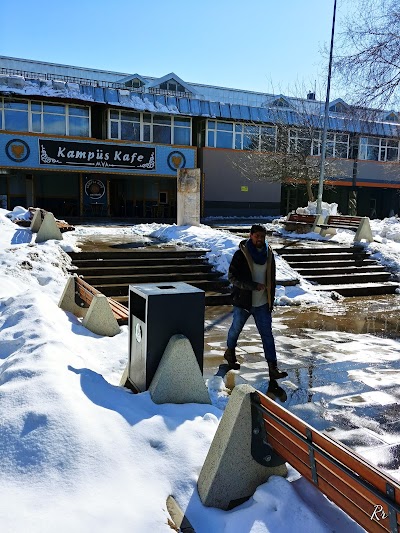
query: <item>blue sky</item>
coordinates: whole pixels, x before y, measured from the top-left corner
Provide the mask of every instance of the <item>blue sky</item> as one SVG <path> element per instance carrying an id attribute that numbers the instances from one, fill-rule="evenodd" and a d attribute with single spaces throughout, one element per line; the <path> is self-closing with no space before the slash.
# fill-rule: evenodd
<path id="1" fill-rule="evenodd" d="M 202 0 L 198 2 L 171 0 L 130 0 L 98 1 L 72 0 L 68 2 L 19 0 L 17 4 L 8 1 L 2 5 L 3 24 L 0 34 L 0 55 L 40 60 L 51 62 L 159 77 L 172 71 L 186 81 L 258 91 L 292 94 L 303 88 L 307 91 L 317 86 L 317 98 L 324 99 L 324 94 L 318 94 L 318 87 L 327 74 L 327 58 L 320 55 L 324 45 L 329 45 L 333 10 L 333 0 L 288 0 L 279 2 L 274 0 Z M 338 9 L 336 31 L 340 31 L 340 20 L 350 0 L 338 0 Z M 332 93 L 336 87 L 332 79 Z"/>

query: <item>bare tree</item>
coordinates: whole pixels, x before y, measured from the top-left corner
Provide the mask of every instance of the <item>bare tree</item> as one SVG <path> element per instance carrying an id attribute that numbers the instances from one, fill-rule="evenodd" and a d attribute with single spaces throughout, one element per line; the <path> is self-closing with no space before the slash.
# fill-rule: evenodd
<path id="1" fill-rule="evenodd" d="M 335 46 L 334 59 L 335 74 L 338 75 L 346 89 L 350 89 L 352 94 L 347 94 L 348 98 L 352 97 L 356 104 L 363 106 L 384 108 L 399 102 L 400 70 L 400 4 L 398 0 L 356 0 L 352 5 L 352 14 L 346 14 L 346 19 L 342 22 L 343 30 L 338 32 L 338 39 Z"/>
<path id="2" fill-rule="evenodd" d="M 318 183 L 320 170 L 321 135 L 323 127 L 322 104 L 314 100 L 296 99 L 281 97 L 276 99 L 268 109 L 270 124 L 276 128 L 276 144 L 271 148 L 271 137 L 261 132 L 261 144 L 255 134 L 253 142 L 249 143 L 247 149 L 238 154 L 233 162 L 234 166 L 239 169 L 242 175 L 252 181 L 278 182 L 295 187 L 306 187 L 309 202 L 315 200 L 313 186 Z M 335 159 L 329 158 L 329 148 L 333 149 L 333 143 L 329 143 L 333 133 L 328 133 L 328 157 L 325 162 L 325 176 L 335 177 L 342 174 L 343 170 Z M 289 105 L 286 109 L 273 105 L 280 101 Z M 258 127 L 253 124 L 249 129 Z M 341 157 L 347 157 L 347 153 Z"/>

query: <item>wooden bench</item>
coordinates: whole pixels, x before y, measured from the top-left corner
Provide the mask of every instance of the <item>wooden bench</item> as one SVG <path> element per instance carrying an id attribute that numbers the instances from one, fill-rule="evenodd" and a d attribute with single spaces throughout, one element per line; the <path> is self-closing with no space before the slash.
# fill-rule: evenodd
<path id="1" fill-rule="evenodd" d="M 336 234 L 336 229 L 342 229 L 354 231 L 356 234 L 353 241 L 361 241 L 363 238 L 369 242 L 373 242 L 373 238 L 368 217 L 349 216 L 341 215 L 330 215 L 325 219 L 324 223 L 319 223 L 315 224 L 320 228 L 320 235 L 325 236 L 331 234 Z"/>
<path id="2" fill-rule="evenodd" d="M 94 295 L 103 294 L 81 278 L 77 276 L 75 278 L 75 302 L 82 308 L 89 308 L 93 300 Z M 119 325 L 127 325 L 128 321 L 129 312 L 128 308 L 115 300 L 108 297 L 107 299 L 113 313 Z"/>
<path id="3" fill-rule="evenodd" d="M 321 433 L 282 407 L 260 392 L 254 392 L 253 397 L 253 404 L 260 414 L 264 423 L 266 435 L 261 435 L 282 459 L 291 464 L 298 472 L 312 483 L 332 501 L 342 509 L 367 531 L 383 533 L 388 532 L 395 533 L 399 532 L 400 516 L 400 484 L 344 445 Z"/>
<path id="4" fill-rule="evenodd" d="M 321 215 L 290 213 L 287 218 L 288 219 L 282 223 L 285 227 L 286 231 L 291 232 L 302 233 L 315 232 L 317 222 L 322 222 L 323 219 Z M 319 229 L 316 230 L 319 232 Z"/>
<path id="5" fill-rule="evenodd" d="M 114 336 L 120 332 L 120 326 L 128 324 L 129 309 L 115 300 L 106 296 L 75 274 L 69 278 L 60 300 L 59 307 L 74 314 L 75 316 L 83 318 L 82 324 L 91 331 L 99 335 L 108 336 Z"/>

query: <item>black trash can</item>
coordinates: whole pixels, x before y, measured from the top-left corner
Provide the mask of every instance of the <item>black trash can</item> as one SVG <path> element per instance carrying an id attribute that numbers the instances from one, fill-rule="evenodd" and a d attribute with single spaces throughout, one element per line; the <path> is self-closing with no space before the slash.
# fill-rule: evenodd
<path id="1" fill-rule="evenodd" d="M 187 337 L 191 344 L 200 368 L 203 372 L 204 328 L 205 294 L 203 290 L 183 282 L 174 282 L 172 283 L 148 283 L 129 286 L 129 369 L 128 380 L 136 391 L 144 391 L 148 389 L 156 371 L 165 349 L 171 337 L 176 334 L 182 334 Z"/>

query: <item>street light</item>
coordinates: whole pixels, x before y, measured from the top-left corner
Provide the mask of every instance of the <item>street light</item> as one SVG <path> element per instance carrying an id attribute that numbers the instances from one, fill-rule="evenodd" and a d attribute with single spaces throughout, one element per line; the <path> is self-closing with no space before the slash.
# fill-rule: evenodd
<path id="1" fill-rule="evenodd" d="M 319 183 L 318 187 L 318 191 L 316 213 L 321 215 L 322 207 L 322 198 L 323 190 L 324 176 L 326 153 L 326 141 L 328 124 L 329 116 L 328 117 L 329 109 L 330 89 L 331 75 L 333 51 L 334 33 L 335 29 L 336 7 L 336 0 L 334 0 L 334 5 L 332 25 L 330 49 L 330 54 L 328 71 L 327 88 L 325 104 L 324 117 L 324 124 L 322 136 Z"/>

